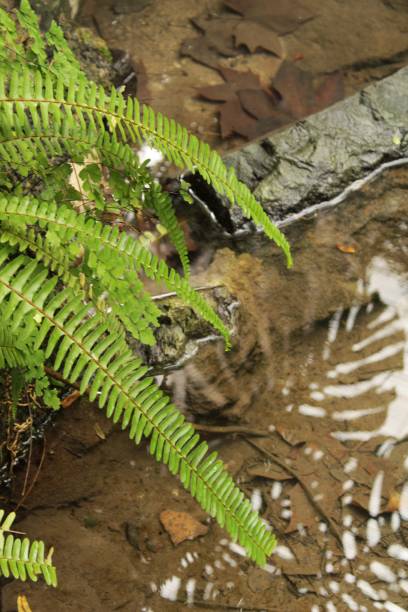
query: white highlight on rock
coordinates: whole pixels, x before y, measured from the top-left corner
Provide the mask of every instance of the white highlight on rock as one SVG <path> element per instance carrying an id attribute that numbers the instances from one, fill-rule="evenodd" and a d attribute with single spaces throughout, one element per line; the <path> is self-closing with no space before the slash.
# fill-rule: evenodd
<path id="1" fill-rule="evenodd" d="M 346 463 L 344 466 L 344 471 L 345 473 L 349 473 L 356 469 L 358 462 L 356 458 L 352 457 L 346 462 Z"/>
<path id="2" fill-rule="evenodd" d="M 358 409 L 354 409 L 339 411 L 333 411 L 332 416 L 333 420 L 342 421 L 350 421 L 365 417 L 366 416 L 371 416 L 383 412 L 386 408 L 381 406 L 374 408 Z"/>
<path id="3" fill-rule="evenodd" d="M 326 415 L 326 411 L 324 408 L 313 406 L 307 404 L 303 404 L 298 407 L 298 412 L 303 415 L 307 416 L 316 417 L 323 417 Z"/>
<path id="4" fill-rule="evenodd" d="M 343 526 L 348 528 L 351 527 L 353 518 L 352 517 L 351 515 L 347 515 L 343 517 Z"/>
<path id="5" fill-rule="evenodd" d="M 196 585 L 196 580 L 193 578 L 188 579 L 186 586 L 187 601 L 188 605 L 194 602 L 194 596 Z"/>
<path id="6" fill-rule="evenodd" d="M 327 378 L 335 378 L 340 374 L 348 374 L 362 367 L 381 361 L 398 354 L 405 349 L 405 342 L 400 342 L 392 345 L 385 346 L 380 350 L 362 359 L 342 364 L 337 364 L 335 368 L 327 373 Z"/>
<path id="7" fill-rule="evenodd" d="M 205 571 L 208 576 L 212 575 L 214 570 L 213 569 L 211 565 L 210 564 L 206 564 L 204 570 L 205 568 Z"/>
<path id="8" fill-rule="evenodd" d="M 274 554 L 285 560 L 293 560 L 294 556 L 290 549 L 286 546 L 282 545 L 278 545 L 275 549 Z"/>
<path id="9" fill-rule="evenodd" d="M 373 547 L 377 545 L 381 538 L 381 531 L 377 520 L 373 518 L 370 518 L 367 523 L 366 534 L 368 546 Z"/>
<path id="10" fill-rule="evenodd" d="M 228 553 L 224 553 L 222 556 L 223 560 L 227 562 L 231 567 L 237 567 L 237 563 Z"/>
<path id="11" fill-rule="evenodd" d="M 408 548 L 401 545 L 401 544 L 396 543 L 390 545 L 387 550 L 388 553 L 391 557 L 399 560 L 408 562 Z"/>
<path id="12" fill-rule="evenodd" d="M 326 604 L 326 608 L 327 612 L 337 612 L 337 609 L 335 605 L 330 601 Z"/>
<path id="13" fill-rule="evenodd" d="M 357 581 L 357 586 L 362 592 L 365 595 L 371 599 L 377 602 L 380 598 L 378 593 L 377 592 L 367 581 L 361 579 Z"/>
<path id="14" fill-rule="evenodd" d="M 357 555 L 357 547 L 355 537 L 351 531 L 345 531 L 342 535 L 342 541 L 345 557 L 350 560 L 354 559 Z"/>
<path id="15" fill-rule="evenodd" d="M 262 497 L 260 489 L 254 489 L 251 496 L 251 504 L 255 512 L 261 511 L 260 510 L 262 506 Z"/>
<path id="16" fill-rule="evenodd" d="M 369 512 L 372 517 L 377 517 L 380 511 L 382 486 L 383 486 L 384 472 L 380 470 L 377 474 L 374 480 L 373 486 L 371 490 L 368 508 Z"/>
<path id="17" fill-rule="evenodd" d="M 162 598 L 167 599 L 171 601 L 176 601 L 181 582 L 181 578 L 177 576 L 173 576 L 173 577 L 166 580 L 160 587 L 160 594 Z"/>
<path id="18" fill-rule="evenodd" d="M 349 310 L 349 311 L 346 323 L 346 330 L 347 332 L 351 332 L 354 326 L 356 317 L 361 307 L 360 305 L 353 305 Z"/>
<path id="19" fill-rule="evenodd" d="M 399 530 L 400 526 L 400 516 L 398 512 L 393 512 L 391 516 L 391 530 L 392 528 L 393 532 L 397 532 Z"/>
<path id="20" fill-rule="evenodd" d="M 213 589 L 214 584 L 212 582 L 208 582 L 205 587 L 203 595 L 203 599 L 206 600 L 207 600 L 210 598 L 212 589 Z"/>
<path id="21" fill-rule="evenodd" d="M 396 582 L 397 578 L 396 574 L 389 567 L 382 563 L 378 561 L 374 561 L 370 563 L 370 570 L 376 577 L 385 582 L 390 583 Z"/>
<path id="22" fill-rule="evenodd" d="M 352 489 L 354 485 L 354 481 L 350 479 L 342 483 L 342 489 L 344 492 L 348 491 Z"/>
<path id="23" fill-rule="evenodd" d="M 283 486 L 282 488 L 282 483 L 279 481 L 275 481 L 272 486 L 271 491 L 271 496 L 273 500 L 277 500 L 280 496 L 282 492 Z"/>
<path id="24" fill-rule="evenodd" d="M 403 327 L 400 320 L 398 319 L 391 322 L 389 325 L 385 326 L 369 336 L 362 341 L 357 343 L 352 346 L 352 350 L 355 352 L 358 352 L 362 350 L 372 343 L 385 338 L 392 335 L 396 332 L 401 330 Z"/>
<path id="25" fill-rule="evenodd" d="M 234 542 L 231 542 L 229 545 L 230 550 L 235 553 L 241 556 L 246 557 L 247 555 L 245 548 Z"/>
<path id="26" fill-rule="evenodd" d="M 357 612 L 359 609 L 359 605 L 349 594 L 345 593 L 341 595 L 342 600 L 345 602 L 349 609 L 353 611 L 353 612 Z"/>
<path id="27" fill-rule="evenodd" d="M 403 486 L 400 497 L 399 511 L 400 515 L 403 520 L 408 520 L 408 481 L 406 481 Z"/>
<path id="28" fill-rule="evenodd" d="M 387 601 L 384 603 L 384 607 L 387 611 L 392 612 L 407 612 L 406 608 L 403 608 L 398 605 L 393 603 L 389 601 Z"/>
<path id="29" fill-rule="evenodd" d="M 346 573 L 344 577 L 345 582 L 349 583 L 347 584 L 351 584 L 355 583 L 356 579 L 356 578 L 353 574 L 349 573 Z"/>
<path id="30" fill-rule="evenodd" d="M 329 587 L 332 592 L 336 594 L 339 593 L 340 589 L 340 588 L 339 584 L 335 581 L 330 581 L 329 583 Z"/>
<path id="31" fill-rule="evenodd" d="M 315 401 L 320 401 L 324 400 L 325 396 L 324 395 L 321 391 L 315 390 L 310 393 L 310 398 Z"/>

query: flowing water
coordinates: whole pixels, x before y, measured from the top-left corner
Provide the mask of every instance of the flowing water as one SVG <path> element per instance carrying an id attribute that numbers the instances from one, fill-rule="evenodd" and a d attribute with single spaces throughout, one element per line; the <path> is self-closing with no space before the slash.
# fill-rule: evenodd
<path id="1" fill-rule="evenodd" d="M 292 224 L 285 229 L 293 247 L 295 267 L 286 271 L 279 253 L 259 236 L 242 238 L 231 248 L 218 250 L 209 269 L 196 277 L 197 284 L 223 281 L 240 303 L 239 320 L 240 337 L 228 355 L 220 343 L 207 343 L 183 369 L 167 378 L 166 384 L 195 421 L 214 427 L 209 439 L 277 535 L 280 543 L 265 569 L 255 568 L 219 528 L 210 522 L 208 535 L 173 548 L 158 519 L 161 510 L 186 510 L 204 521 L 208 520 L 164 469 L 152 462 L 142 447 L 138 451 L 99 415 L 82 406 L 63 416 L 46 448 L 50 456 L 26 505 L 30 511 L 21 526 L 55 544 L 62 588 L 53 592 L 27 587 L 33 610 L 116 610 L 154 612 L 195 609 L 300 611 L 387 610 L 394 612 L 408 608 L 408 170 L 401 168 L 388 170 L 334 208 Z M 12 612 L 16 585 L 3 589 L 4 611 Z"/>

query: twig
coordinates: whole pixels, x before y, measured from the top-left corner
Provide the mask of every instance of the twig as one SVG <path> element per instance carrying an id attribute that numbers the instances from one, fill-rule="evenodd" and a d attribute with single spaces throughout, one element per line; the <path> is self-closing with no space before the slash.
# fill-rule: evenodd
<path id="1" fill-rule="evenodd" d="M 41 457 L 40 462 L 33 479 L 27 491 L 21 497 L 15 508 L 16 513 L 30 494 L 40 474 L 45 457 L 46 451 L 46 439 L 44 434 L 43 441 L 43 448 Z"/>
<path id="2" fill-rule="evenodd" d="M 221 609 L 236 610 L 240 612 L 276 612 L 276 608 L 271 608 L 263 606 L 261 607 L 255 607 L 253 606 L 249 607 L 243 606 L 238 603 L 237 605 L 230 604 L 226 604 L 219 602 L 215 603 L 209 602 L 202 600 L 194 600 L 194 606 L 212 609 L 219 610 Z M 188 605 L 188 601 L 181 599 L 177 599 L 177 602 L 183 604 Z"/>
<path id="3" fill-rule="evenodd" d="M 173 297 L 177 296 L 177 292 L 167 292 L 169 293 L 165 293 L 152 296 L 152 300 L 157 301 L 168 298 L 169 297 Z M 225 285 L 219 284 L 217 285 L 205 286 L 197 287 L 193 287 L 191 288 L 195 291 L 204 291 L 211 290 L 222 287 Z"/>
<path id="4" fill-rule="evenodd" d="M 197 431 L 201 431 L 210 433 L 227 434 L 225 435 L 233 434 L 237 434 L 253 436 L 258 437 L 266 437 L 270 436 L 270 432 L 247 428 L 244 426 L 215 426 L 203 424 L 191 423 Z"/>
<path id="5" fill-rule="evenodd" d="M 309 488 L 299 473 L 288 465 L 281 461 L 271 452 L 267 450 L 252 440 L 246 439 L 244 438 L 248 444 L 252 446 L 264 454 L 269 458 L 277 465 L 289 473 L 295 478 L 296 478 L 303 489 L 310 502 L 324 520 L 327 521 L 335 537 L 342 548 L 343 546 L 341 536 L 334 521 L 326 513 L 320 504 L 316 500 L 313 492 Z"/>

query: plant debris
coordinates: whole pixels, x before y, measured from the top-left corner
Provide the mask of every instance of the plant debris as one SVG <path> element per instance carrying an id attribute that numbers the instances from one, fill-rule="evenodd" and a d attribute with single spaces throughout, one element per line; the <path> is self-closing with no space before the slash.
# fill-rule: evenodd
<path id="1" fill-rule="evenodd" d="M 169 535 L 174 545 L 177 545 L 186 540 L 193 540 L 200 536 L 205 535 L 208 531 L 208 527 L 204 525 L 189 514 L 185 512 L 181 512 L 166 510 L 160 513 L 160 520 L 164 528 Z"/>

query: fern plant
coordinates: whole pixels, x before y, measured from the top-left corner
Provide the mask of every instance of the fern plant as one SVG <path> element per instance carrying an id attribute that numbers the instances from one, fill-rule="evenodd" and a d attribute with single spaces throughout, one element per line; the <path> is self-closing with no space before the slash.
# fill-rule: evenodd
<path id="1" fill-rule="evenodd" d="M 16 516 L 14 512 L 6 514 L 4 510 L 0 508 L 0 576 L 7 578 L 11 577 L 24 581 L 28 578 L 36 583 L 39 575 L 43 577 L 47 585 L 57 587 L 57 576 L 55 567 L 52 562 L 53 549 L 51 547 L 46 555 L 45 546 L 41 540 L 31 541 L 26 537 L 22 539 L 17 537 L 10 532 Z"/>
<path id="2" fill-rule="evenodd" d="M 245 185 L 239 182 L 233 169 L 227 169 L 219 155 L 174 121 L 114 89 L 109 93 L 86 77 L 55 22 L 43 36 L 28 0 L 24 0 L 14 16 L 0 10 L 0 321 L 0 337 L 9 343 L 0 348 L 1 366 L 27 366 L 27 355 L 40 355 L 41 367 L 48 363 L 68 381 L 79 384 L 81 393 L 87 392 L 116 424 L 120 425 L 138 445 L 144 437 L 150 440 L 150 454 L 166 465 L 204 509 L 243 546 L 254 561 L 262 565 L 275 546 L 275 537 L 231 478 L 215 452 L 208 454 L 208 447 L 149 375 L 149 368 L 136 358 L 129 346 L 129 335 L 142 344 L 153 344 L 160 311 L 145 288 L 144 277 L 166 285 L 212 325 L 230 347 L 230 332 L 205 299 L 189 285 L 188 250 L 170 198 L 133 151 L 136 144 L 149 143 L 177 166 L 200 174 L 208 183 L 242 209 L 282 249 L 290 266 L 291 256 L 287 240 L 273 224 Z M 166 230 L 180 256 L 184 278 L 153 253 L 143 236 L 124 230 L 126 213 L 152 211 Z"/>

